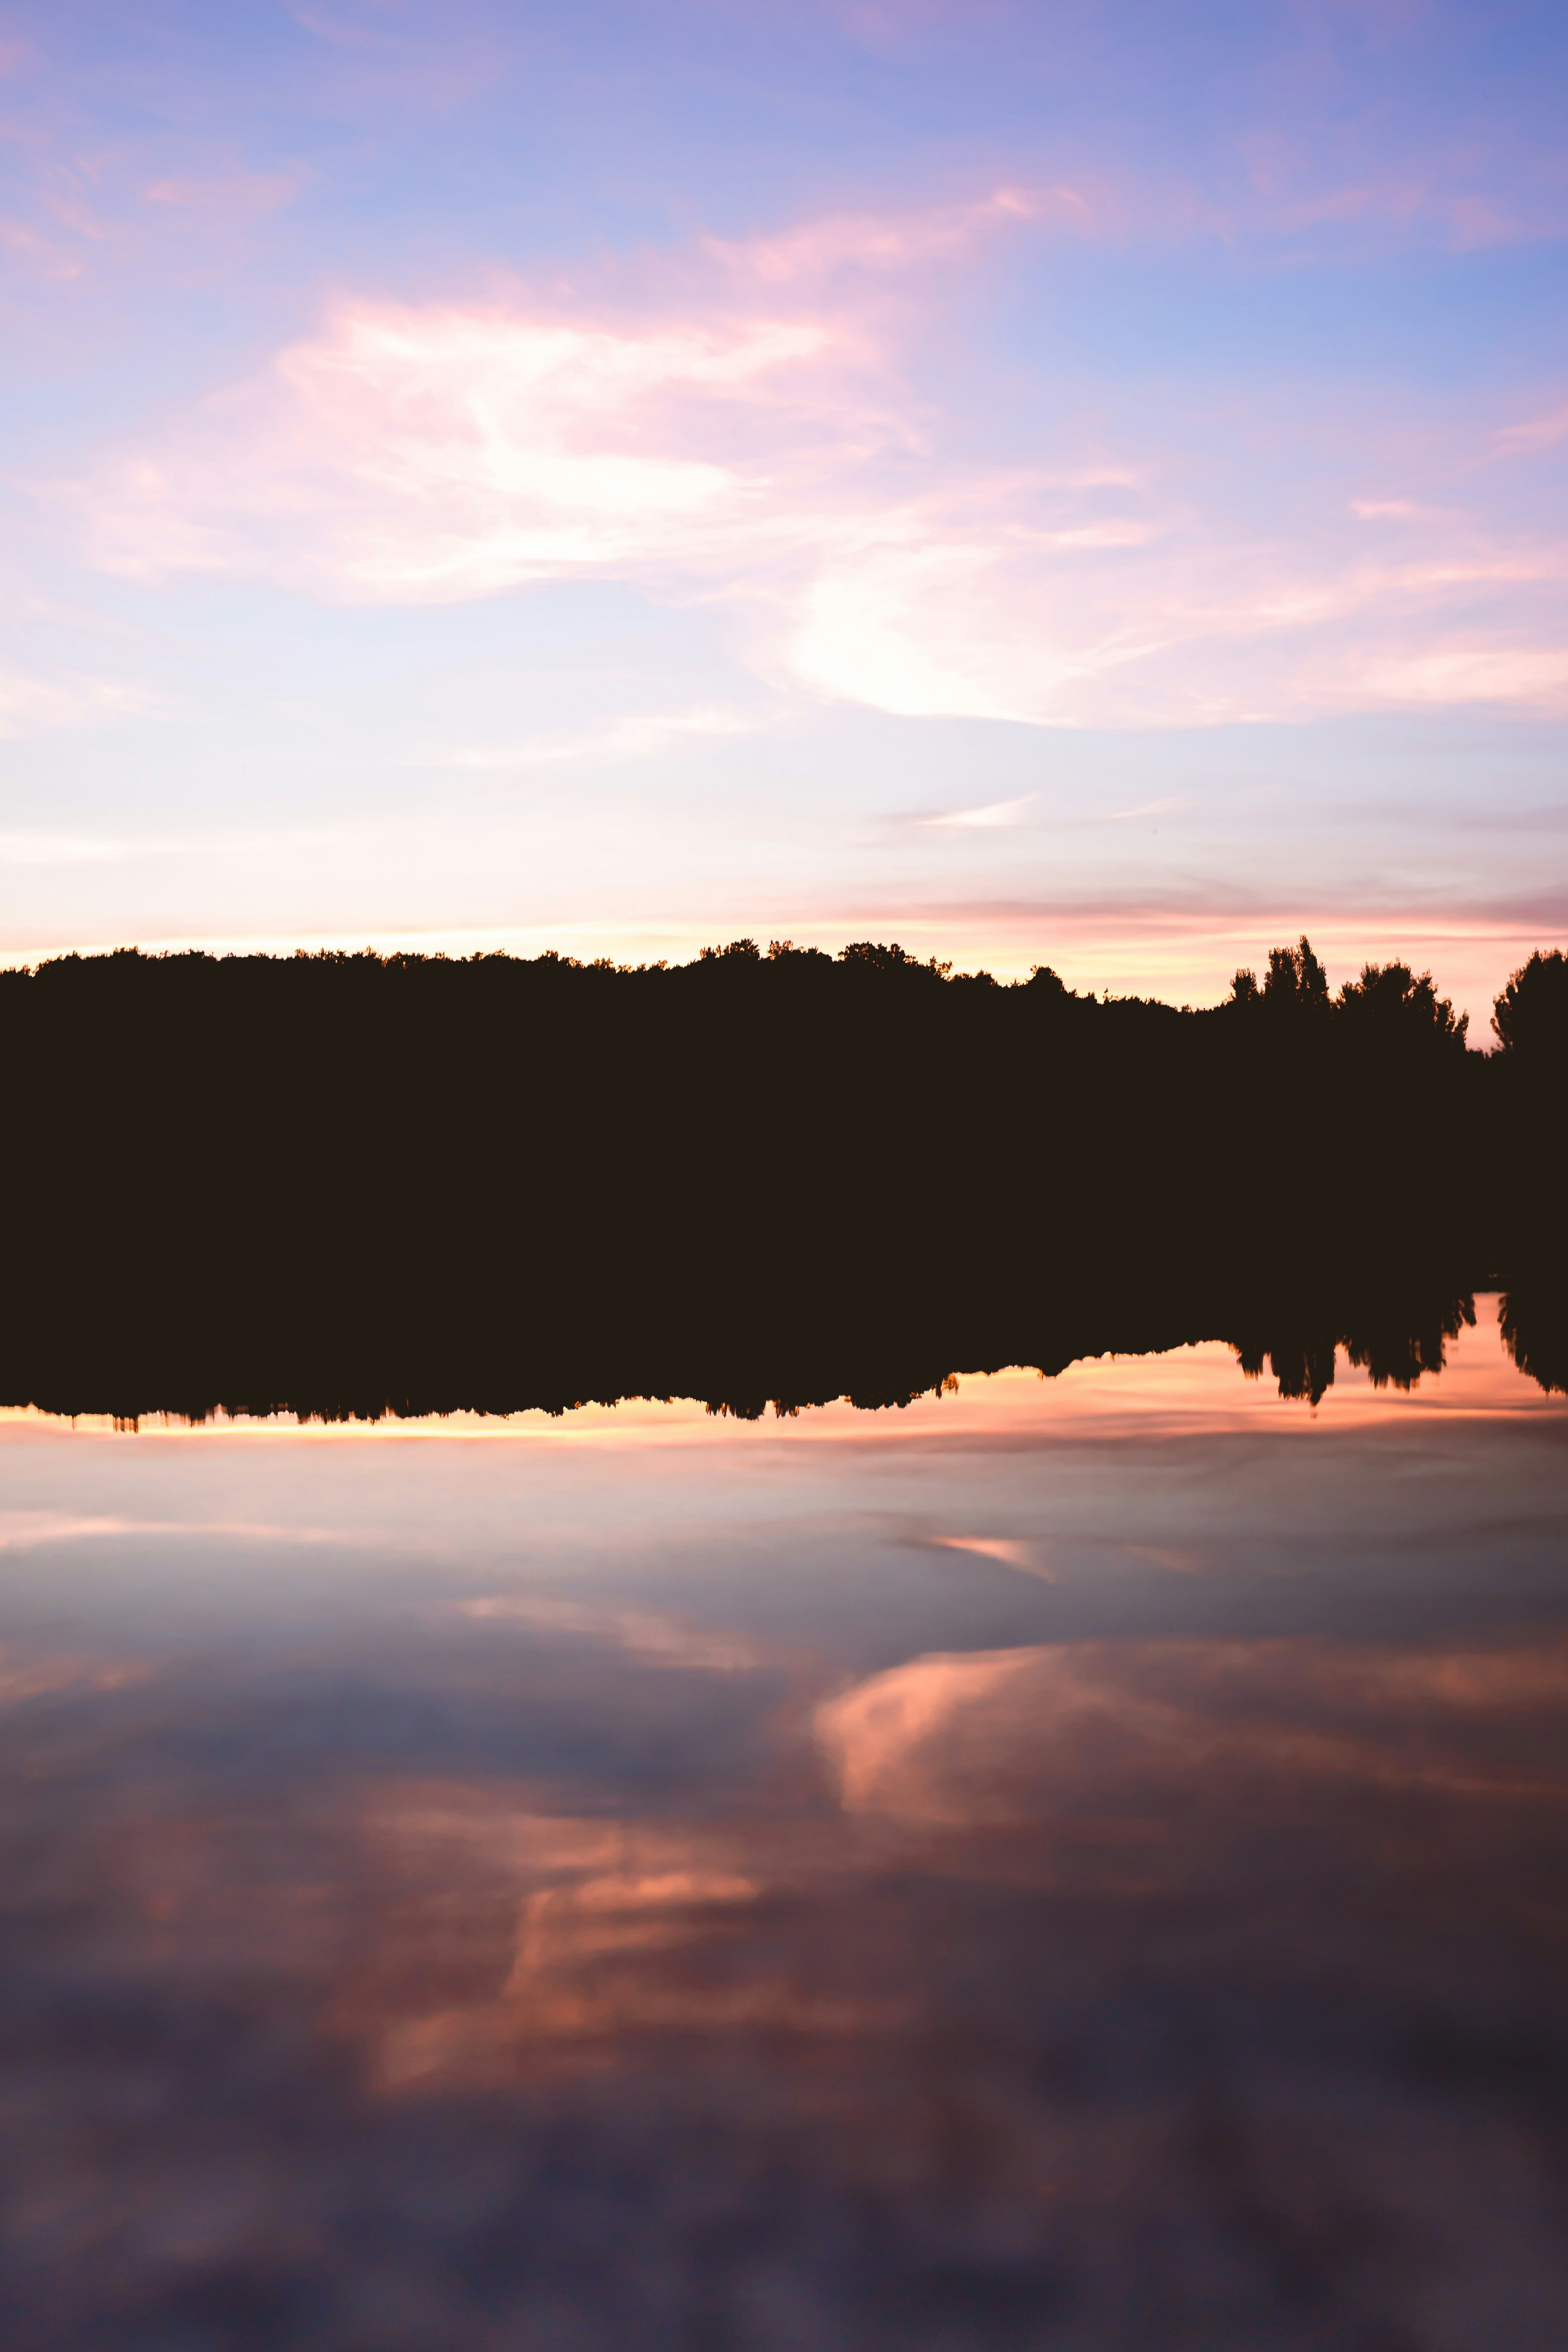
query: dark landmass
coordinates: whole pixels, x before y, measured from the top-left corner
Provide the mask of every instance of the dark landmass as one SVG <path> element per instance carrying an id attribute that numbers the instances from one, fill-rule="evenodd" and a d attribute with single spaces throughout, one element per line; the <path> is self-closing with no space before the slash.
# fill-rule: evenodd
<path id="1" fill-rule="evenodd" d="M 1435 1369 L 1479 1287 L 1505 1288 L 1504 1332 L 1520 1365 L 1547 1386 L 1568 1387 L 1562 1192 L 1568 1088 L 1568 961 L 1535 955 L 1497 1002 L 1494 1051 L 1480 1054 L 1427 975 L 1371 965 L 1334 998 L 1306 940 L 1209 1010 L 1073 994 L 1047 968 L 1013 987 L 862 942 L 838 955 L 741 941 L 674 969 L 496 956 L 68 957 L 0 978 L 7 1129 L 1 1180 L 10 1246 L 0 1329 L 0 1402 L 121 1414 L 286 1410 L 321 1416 L 563 1406 L 633 1394 L 692 1395 L 743 1414 L 848 1396 L 866 1405 L 903 1402 L 952 1372 L 1226 1338 L 1291 1395 L 1321 1395 L 1339 1342 L 1383 1380 Z"/>

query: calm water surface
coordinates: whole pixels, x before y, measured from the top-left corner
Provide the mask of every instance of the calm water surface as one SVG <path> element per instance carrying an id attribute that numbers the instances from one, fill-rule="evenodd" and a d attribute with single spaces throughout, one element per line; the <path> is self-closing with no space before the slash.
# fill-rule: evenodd
<path id="1" fill-rule="evenodd" d="M 959 2347 L 1557 2352 L 1568 2342 L 1568 1410 L 1512 1369 L 1486 1301 L 1441 1375 L 1400 1396 L 1345 1370 L 1316 1414 L 1242 1379 L 1225 1348 L 973 1380 L 903 1411 L 735 1423 L 683 1404 L 346 1430 L 261 1423 L 128 1433 L 17 1414 L 0 1422 L 1 2333 L 13 2350 L 399 2352 L 682 2347 L 696 2352 L 961 2352 Z"/>

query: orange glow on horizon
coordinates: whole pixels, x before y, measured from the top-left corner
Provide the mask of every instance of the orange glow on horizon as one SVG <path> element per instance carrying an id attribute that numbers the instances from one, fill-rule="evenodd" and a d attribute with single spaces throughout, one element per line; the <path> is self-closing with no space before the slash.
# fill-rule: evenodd
<path id="1" fill-rule="evenodd" d="M 1498 1295 L 1478 1295 L 1476 1325 L 1447 1342 L 1444 1371 L 1422 1375 L 1409 1391 L 1378 1386 L 1338 1349 L 1334 1381 L 1318 1407 L 1279 1396 L 1271 1374 L 1248 1379 L 1226 1341 L 1208 1340 L 1157 1353 L 1081 1357 L 1057 1375 L 1017 1365 L 994 1373 L 960 1371 L 944 1393 L 920 1396 L 907 1406 L 864 1410 L 840 1400 L 781 1418 L 771 1410 L 756 1422 L 712 1412 L 697 1398 L 626 1398 L 615 1404 L 584 1402 L 557 1416 L 537 1408 L 506 1415 L 466 1412 L 373 1422 L 323 1422 L 216 1416 L 203 1424 L 150 1416 L 132 1433 L 107 1416 L 82 1416 L 71 1423 L 33 1406 L 0 1408 L 0 1445 L 14 1437 L 134 1437 L 137 1443 L 224 1441 L 323 1444 L 472 1443 L 542 1445 L 717 1445 L 728 1448 L 847 1442 L 875 1446 L 973 1441 L 1017 1432 L 1050 1438 L 1102 1437 L 1149 1430 L 1307 1430 L 1416 1412 L 1481 1414 L 1568 1411 L 1568 1401 L 1544 1392 L 1513 1365 L 1498 1334 Z"/>
<path id="2" fill-rule="evenodd" d="M 1298 906 L 1237 918 L 1205 909 L 1078 907 L 1061 906 L 991 910 L 962 905 L 834 909 L 820 917 L 732 908 L 658 921 L 574 917 L 535 923 L 399 929 L 377 925 L 303 932 L 182 934 L 138 939 L 59 937 L 0 950 L 0 969 L 26 969 L 65 955 L 102 956 L 133 942 L 147 955 L 191 953 L 284 956 L 324 951 L 444 956 L 456 960 L 499 952 L 528 960 L 551 950 L 586 963 L 605 956 L 626 965 L 695 961 L 703 948 L 741 937 L 784 937 L 834 955 L 852 939 L 897 940 L 911 955 L 950 961 L 956 971 L 988 970 L 1001 983 L 1026 981 L 1037 965 L 1047 963 L 1071 990 L 1103 996 L 1142 996 L 1199 1008 L 1225 1001 L 1237 969 L 1264 970 L 1270 948 L 1308 934 L 1335 988 L 1368 963 L 1399 960 L 1433 972 L 1439 992 L 1470 1013 L 1470 1044 L 1489 1049 L 1491 1004 L 1510 976 L 1538 949 L 1550 945 L 1549 926 L 1394 908 L 1348 910 Z"/>

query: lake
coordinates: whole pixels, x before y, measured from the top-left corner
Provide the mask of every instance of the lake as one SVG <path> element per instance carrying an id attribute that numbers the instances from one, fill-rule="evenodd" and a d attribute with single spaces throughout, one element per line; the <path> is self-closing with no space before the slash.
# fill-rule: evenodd
<path id="1" fill-rule="evenodd" d="M 260 1421 L 126 1429 L 16 1411 L 0 1419 L 0 2027 L 5 2044 L 0 2316 L 10 2352 L 506 2351 L 932 2352 L 1037 2346 L 1096 2352 L 1560 2352 L 1568 2336 L 1568 1405 L 1514 1368 L 1486 1298 L 1437 1372 L 1401 1393 L 1346 1365 L 1316 1410 L 1244 1376 L 1224 1345 L 967 1379 L 901 1409 L 733 1420 L 681 1402 L 369 1425 Z"/>

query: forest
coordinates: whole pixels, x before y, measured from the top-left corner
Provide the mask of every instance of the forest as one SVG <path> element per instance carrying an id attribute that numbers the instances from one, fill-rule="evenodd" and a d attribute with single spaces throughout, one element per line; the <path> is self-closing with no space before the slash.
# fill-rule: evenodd
<path id="1" fill-rule="evenodd" d="M 736 1412 L 844 1393 L 893 1403 L 958 1370 L 1224 1336 L 1294 1394 L 1317 1393 L 1337 1337 L 1386 1378 L 1410 1377 L 1484 1287 L 1506 1290 L 1516 1352 L 1542 1380 L 1560 1375 L 1568 961 L 1556 949 L 1532 954 L 1498 999 L 1485 1051 L 1425 972 L 1373 964 L 1335 992 L 1305 938 L 1204 1010 L 1073 992 L 1046 966 L 1011 985 L 869 941 L 825 951 L 741 939 L 675 967 L 499 955 L 68 956 L 0 975 L 0 1027 L 9 1118 L 1 1179 L 11 1243 L 0 1343 L 0 1402 L 107 1412 L 504 1410 L 623 1394 L 695 1394 Z"/>

